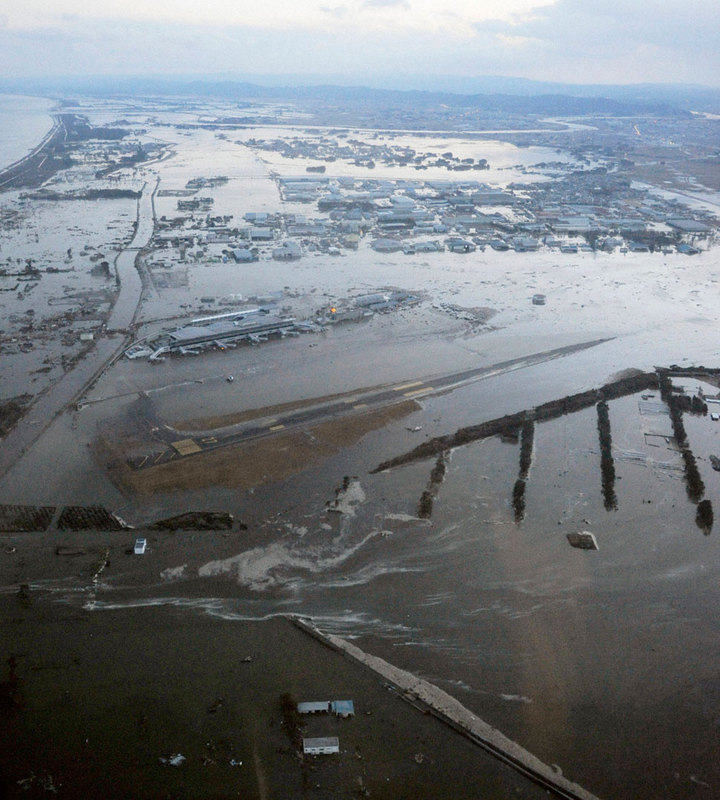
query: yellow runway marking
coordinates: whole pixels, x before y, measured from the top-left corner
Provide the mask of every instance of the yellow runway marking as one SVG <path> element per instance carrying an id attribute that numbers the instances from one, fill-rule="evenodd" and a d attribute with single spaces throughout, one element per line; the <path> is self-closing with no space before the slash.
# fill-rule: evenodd
<path id="1" fill-rule="evenodd" d="M 415 391 L 404 392 L 403 395 L 407 397 L 416 396 L 420 394 L 427 393 L 433 391 L 433 387 L 423 387 L 425 388 L 414 390 Z"/>
<path id="2" fill-rule="evenodd" d="M 356 409 L 362 409 L 367 408 L 367 404 L 365 403 L 359 403 L 361 404 L 354 405 L 353 408 Z"/>
<path id="3" fill-rule="evenodd" d="M 424 381 L 415 381 L 393 387 L 392 391 L 402 391 L 413 387 L 422 385 Z"/>
<path id="4" fill-rule="evenodd" d="M 162 458 L 165 456 L 167 451 L 164 451 L 161 453 L 154 459 L 153 464 L 157 464 L 160 460 Z"/>
<path id="5" fill-rule="evenodd" d="M 272 426 L 268 429 L 271 431 L 277 431 L 281 430 L 285 428 L 285 424 L 280 424 Z"/>

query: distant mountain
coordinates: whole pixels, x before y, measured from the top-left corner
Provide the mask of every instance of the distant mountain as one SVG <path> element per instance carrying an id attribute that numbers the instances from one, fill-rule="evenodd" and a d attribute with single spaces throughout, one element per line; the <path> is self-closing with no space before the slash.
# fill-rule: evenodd
<path id="1" fill-rule="evenodd" d="M 344 103 L 404 106 L 441 104 L 456 108 L 473 106 L 482 110 L 507 114 L 578 115 L 597 114 L 622 116 L 626 115 L 685 116 L 691 111 L 720 112 L 720 89 L 690 85 L 639 84 L 635 85 L 583 85 L 540 82 L 522 78 L 483 76 L 472 78 L 443 76 L 407 78 L 405 89 L 392 85 L 406 80 L 398 77 L 384 87 L 378 78 L 375 86 L 349 85 L 326 79 L 323 84 L 306 77 L 308 83 L 299 83 L 301 78 L 289 79 L 277 76 L 261 76 L 260 82 L 239 80 L 237 76 L 148 76 L 112 77 L 104 76 L 14 80 L 0 79 L 0 92 L 77 93 L 113 96 L 165 95 L 268 100 L 320 100 Z"/>

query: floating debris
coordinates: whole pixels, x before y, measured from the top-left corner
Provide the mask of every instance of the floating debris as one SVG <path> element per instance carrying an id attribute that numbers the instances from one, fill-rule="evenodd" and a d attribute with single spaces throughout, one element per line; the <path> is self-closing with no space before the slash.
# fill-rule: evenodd
<path id="1" fill-rule="evenodd" d="M 595 536 L 591 532 L 585 531 L 566 534 L 569 544 L 576 548 L 587 550 L 598 550 L 599 548 Z"/>
<path id="2" fill-rule="evenodd" d="M 186 759 L 182 754 L 179 753 L 168 756 L 167 758 L 159 757 L 159 763 L 166 766 L 181 766 Z"/>
<path id="3" fill-rule="evenodd" d="M 354 516 L 356 507 L 365 501 L 365 493 L 357 477 L 344 476 L 342 485 L 335 490 L 335 499 L 326 504 L 329 511 L 348 516 Z"/>
<path id="4" fill-rule="evenodd" d="M 79 556 L 84 555 L 88 552 L 84 548 L 71 546 L 56 546 L 56 555 L 63 556 Z"/>

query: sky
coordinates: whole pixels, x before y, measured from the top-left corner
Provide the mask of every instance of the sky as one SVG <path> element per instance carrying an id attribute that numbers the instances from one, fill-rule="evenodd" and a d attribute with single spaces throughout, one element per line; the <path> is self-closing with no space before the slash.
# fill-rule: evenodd
<path id="1" fill-rule="evenodd" d="M 151 0 L 0 0 L 0 75 L 7 78 L 91 75 L 184 75 L 220 74 L 292 76 L 296 78 L 326 76 L 327 81 L 375 85 L 392 83 L 399 89 L 412 76 L 414 85 L 438 75 L 463 77 L 498 75 L 571 83 L 692 83 L 720 86 L 720 2 L 716 0 Z"/>

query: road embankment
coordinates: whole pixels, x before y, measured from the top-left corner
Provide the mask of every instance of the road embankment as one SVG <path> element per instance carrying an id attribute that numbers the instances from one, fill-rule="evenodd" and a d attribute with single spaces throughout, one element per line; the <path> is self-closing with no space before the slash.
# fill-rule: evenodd
<path id="1" fill-rule="evenodd" d="M 501 760 L 546 789 L 555 796 L 572 800 L 599 800 L 591 792 L 572 782 L 474 714 L 454 698 L 436 686 L 375 656 L 369 654 L 342 638 L 322 632 L 309 621 L 296 617 L 291 617 L 296 626 L 335 651 L 341 652 L 356 662 L 365 666 L 399 689 L 403 698 L 432 714 Z"/>

